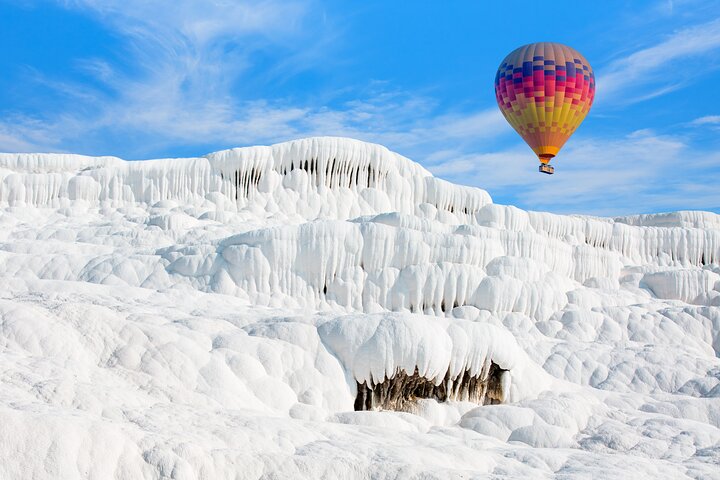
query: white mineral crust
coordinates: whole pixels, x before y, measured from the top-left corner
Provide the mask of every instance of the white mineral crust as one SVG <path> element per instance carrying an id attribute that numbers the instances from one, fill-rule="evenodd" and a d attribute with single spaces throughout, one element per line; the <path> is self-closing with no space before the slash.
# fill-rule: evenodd
<path id="1" fill-rule="evenodd" d="M 313 138 L 264 147 L 233 149 L 197 158 L 138 161 L 59 154 L 0 154 L 0 479 L 446 478 L 720 478 L 720 216 L 705 211 L 611 218 L 555 215 L 493 204 L 485 191 L 441 181 L 415 163 L 380 146 L 342 138 Z M 505 402 L 499 406 L 418 398 L 414 412 L 353 411 L 357 382 L 381 381 L 400 372 L 417 373 L 435 384 L 467 373 L 481 375 L 491 362 L 506 370 L 499 379 Z"/>

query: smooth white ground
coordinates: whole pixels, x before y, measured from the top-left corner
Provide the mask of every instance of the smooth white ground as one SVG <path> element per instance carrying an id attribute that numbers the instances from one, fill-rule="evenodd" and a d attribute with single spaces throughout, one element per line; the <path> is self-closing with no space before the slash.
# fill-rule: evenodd
<path id="1" fill-rule="evenodd" d="M 381 147 L 344 139 L 321 138 L 212 154 L 205 158 L 132 162 L 65 155 L 0 155 L 0 479 L 113 478 L 585 478 L 720 478 L 720 216 L 700 211 L 609 219 L 543 214 L 493 204 L 485 192 L 433 179 L 423 168 Z M 508 404 L 478 407 L 471 403 L 422 401 L 415 413 L 353 412 L 355 381 L 416 367 L 429 378 L 466 369 L 478 371 L 490 357 L 509 371 Z"/>

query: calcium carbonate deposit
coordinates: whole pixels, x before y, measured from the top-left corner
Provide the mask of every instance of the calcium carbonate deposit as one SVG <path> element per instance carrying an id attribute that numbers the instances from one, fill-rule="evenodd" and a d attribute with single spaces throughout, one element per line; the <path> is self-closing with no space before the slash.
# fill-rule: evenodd
<path id="1" fill-rule="evenodd" d="M 613 218 L 553 215 L 493 204 L 487 192 L 438 180 L 417 164 L 378 145 L 340 138 L 311 138 L 272 146 L 235 149 L 196 158 L 128 162 L 117 158 L 40 154 L 0 154 L 0 479 L 138 479 L 498 478 L 711 479 L 720 476 L 720 216 L 703 211 Z"/>

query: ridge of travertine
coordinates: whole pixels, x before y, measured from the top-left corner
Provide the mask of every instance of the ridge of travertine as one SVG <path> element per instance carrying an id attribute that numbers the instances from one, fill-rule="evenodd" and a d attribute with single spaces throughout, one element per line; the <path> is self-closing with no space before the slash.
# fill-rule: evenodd
<path id="1" fill-rule="evenodd" d="M 287 214 L 287 208 L 306 219 L 321 217 L 346 218 L 381 211 L 413 212 L 416 205 L 428 203 L 440 210 L 468 217 L 492 200 L 483 190 L 455 185 L 434 177 L 419 165 L 379 145 L 335 137 L 318 137 L 265 146 L 239 148 L 211 153 L 204 157 L 132 161 L 126 161 L 113 157 L 92 157 L 64 154 L 0 154 L 0 201 L 10 205 L 57 206 L 68 200 L 85 200 L 92 204 L 155 203 L 162 201 L 175 201 L 188 205 L 202 203 L 217 195 L 233 200 L 234 207 L 260 203 L 273 214 L 273 208 L 282 208 Z M 292 189 L 297 195 L 283 194 Z M 351 191 L 360 195 L 348 195 Z"/>
<path id="2" fill-rule="evenodd" d="M 81 199 L 92 206 L 153 205 L 169 202 L 206 209 L 221 217 L 224 212 L 254 213 L 262 211 L 265 219 L 279 223 L 299 223 L 311 220 L 346 220 L 362 216 L 394 212 L 437 221 L 441 224 L 483 226 L 509 231 L 534 233 L 576 246 L 588 246 L 616 252 L 636 263 L 658 263 L 662 265 L 685 266 L 717 263 L 720 246 L 720 216 L 714 213 L 691 211 L 609 218 L 559 215 L 521 210 L 511 206 L 495 205 L 483 189 L 455 185 L 434 177 L 420 165 L 379 145 L 339 137 L 315 137 L 268 146 L 237 148 L 208 154 L 204 157 L 134 161 L 124 161 L 115 157 L 93 157 L 65 154 L 0 154 L 0 204 L 11 206 L 60 207 Z"/>

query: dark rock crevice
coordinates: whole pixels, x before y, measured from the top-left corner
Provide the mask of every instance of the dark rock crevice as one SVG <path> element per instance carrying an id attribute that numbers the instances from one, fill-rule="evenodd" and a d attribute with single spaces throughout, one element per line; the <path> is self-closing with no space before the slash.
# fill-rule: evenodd
<path id="1" fill-rule="evenodd" d="M 412 411 L 418 399 L 434 399 L 441 403 L 450 400 L 475 402 L 481 405 L 499 404 L 505 402 L 502 383 L 502 376 L 506 371 L 491 361 L 489 367 L 474 376 L 467 370 L 455 378 L 450 378 L 449 371 L 437 386 L 434 381 L 419 375 L 417 368 L 411 376 L 404 370 L 398 371 L 390 378 L 386 378 L 380 383 L 369 382 L 357 383 L 357 393 L 354 406 L 355 411 L 366 410 L 379 410 Z"/>

